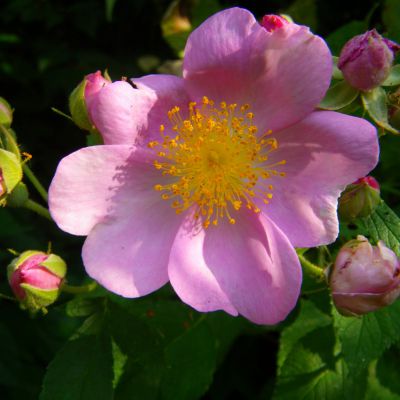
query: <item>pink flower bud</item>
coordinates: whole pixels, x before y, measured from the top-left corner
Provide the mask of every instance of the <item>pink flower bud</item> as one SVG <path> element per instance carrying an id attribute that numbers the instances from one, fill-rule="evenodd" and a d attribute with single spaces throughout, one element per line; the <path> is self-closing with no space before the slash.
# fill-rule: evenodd
<path id="1" fill-rule="evenodd" d="M 60 289 L 62 283 L 66 273 L 66 266 L 64 261 L 59 257 L 53 254 L 47 254 L 37 251 L 26 251 L 12 261 L 8 268 L 8 275 L 9 283 L 17 299 L 21 302 L 21 306 L 35 312 L 51 304 L 57 299 Z"/>
<path id="2" fill-rule="evenodd" d="M 395 301 L 400 294 L 400 264 L 399 260 L 393 251 L 387 247 L 382 241 L 378 242 L 377 246 L 372 246 L 364 236 L 358 236 L 356 240 L 350 241 L 341 248 L 337 256 L 330 278 L 330 285 L 332 292 L 333 301 L 340 312 L 345 315 L 361 315 L 375 310 L 390 304 Z"/>
<path id="3" fill-rule="evenodd" d="M 285 25 L 290 23 L 287 19 L 281 16 L 272 14 L 270 15 L 265 15 L 262 19 L 261 24 L 268 32 L 272 32 L 284 26 Z"/>
<path id="4" fill-rule="evenodd" d="M 89 74 L 85 77 L 86 83 L 84 92 L 84 96 L 86 103 L 88 110 L 92 101 L 95 96 L 100 90 L 112 82 L 102 76 L 101 71 L 97 71 L 97 72 Z"/>
<path id="5" fill-rule="evenodd" d="M 367 176 L 359 179 L 348 186 L 342 194 L 339 200 L 339 205 L 338 209 L 341 220 L 350 221 L 360 217 L 365 217 L 371 214 L 372 212 L 381 201 L 380 194 L 380 188 L 376 179 L 371 176 Z"/>
<path id="6" fill-rule="evenodd" d="M 94 73 L 88 74 L 78 86 L 74 89 L 69 98 L 69 107 L 72 119 L 81 129 L 90 131 L 94 128 L 90 118 L 90 108 L 92 103 L 96 96 L 101 90 L 112 81 L 103 77 L 100 71 Z"/>
<path id="7" fill-rule="evenodd" d="M 384 38 L 374 29 L 360 35 L 356 36 L 346 43 L 341 52 L 338 63 L 338 67 L 342 72 L 347 82 L 354 87 L 363 91 L 367 91 L 379 86 L 389 75 L 393 62 L 395 52 L 399 50 L 400 46 L 393 42 Z"/>

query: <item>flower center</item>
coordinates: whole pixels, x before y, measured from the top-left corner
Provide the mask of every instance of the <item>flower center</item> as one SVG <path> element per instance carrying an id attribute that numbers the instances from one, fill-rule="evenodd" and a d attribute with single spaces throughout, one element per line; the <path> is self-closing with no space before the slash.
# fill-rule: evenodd
<path id="1" fill-rule="evenodd" d="M 218 225 L 219 219 L 227 218 L 231 224 L 235 223 L 234 213 L 244 206 L 256 213 L 261 212 L 255 200 L 259 199 L 267 205 L 272 197 L 273 186 L 269 180 L 272 176 L 285 176 L 284 172 L 277 171 L 275 167 L 286 164 L 285 160 L 268 164 L 269 154 L 279 147 L 275 138 L 270 137 L 272 130 L 257 136 L 257 128 L 253 123 L 254 114 L 249 111 L 249 105 L 238 106 L 221 102 L 217 108 L 211 99 L 203 97 L 202 104 L 198 105 L 194 102 L 189 103 L 187 119 L 182 119 L 179 107 L 175 107 L 167 113 L 172 126 L 173 135 L 166 134 L 164 125 L 160 125 L 161 140 L 149 142 L 148 147 L 156 151 L 157 156 L 154 162 L 154 167 L 161 172 L 166 181 L 154 186 L 155 191 L 162 192 L 161 197 L 165 200 L 169 200 L 176 213 L 179 214 L 191 207 L 196 206 L 195 219 L 202 218 L 205 229 L 211 224 Z"/>

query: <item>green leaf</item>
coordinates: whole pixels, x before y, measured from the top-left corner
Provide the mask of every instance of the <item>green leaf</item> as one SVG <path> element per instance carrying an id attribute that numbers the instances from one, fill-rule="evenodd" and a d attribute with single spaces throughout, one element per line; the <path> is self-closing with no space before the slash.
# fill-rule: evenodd
<path id="1" fill-rule="evenodd" d="M 400 339 L 400 302 L 398 301 L 390 306 L 381 309 L 375 312 L 367 314 L 361 317 L 344 317 L 334 310 L 334 319 L 337 332 L 341 342 L 343 356 L 352 372 L 356 374 L 366 369 L 369 363 L 380 356 L 388 347 Z"/>
<path id="2" fill-rule="evenodd" d="M 376 361 L 370 364 L 369 371 L 368 384 L 366 393 L 365 400 L 400 400 L 400 396 L 392 392 L 387 388 L 381 384 L 376 375 Z M 397 364 L 395 369 L 398 369 Z"/>
<path id="3" fill-rule="evenodd" d="M 333 61 L 333 70 L 332 77 L 337 80 L 341 80 L 344 79 L 341 70 L 338 68 L 337 63 L 338 65 L 338 60 L 339 58 L 335 56 L 332 57 Z"/>
<path id="4" fill-rule="evenodd" d="M 200 322 L 167 346 L 165 352 L 166 370 L 162 380 L 161 387 L 162 398 L 167 400 L 184 399 L 195 399 L 200 397 L 207 389 L 211 383 L 216 365 L 216 357 L 215 340 L 211 333 L 210 329 L 204 321 Z"/>
<path id="5" fill-rule="evenodd" d="M 388 117 L 387 98 L 385 90 L 380 87 L 378 87 L 368 92 L 363 92 L 361 95 L 362 102 L 365 109 L 374 122 L 380 127 L 386 130 L 395 134 L 399 134 L 400 132 L 390 125 L 388 121 Z"/>
<path id="6" fill-rule="evenodd" d="M 396 213 L 382 201 L 381 203 L 370 216 L 366 217 L 361 220 L 369 234 L 371 239 L 376 242 L 380 240 L 383 240 L 387 246 L 391 248 L 400 257 L 400 220 Z"/>
<path id="7" fill-rule="evenodd" d="M 400 399 L 400 371 L 398 365 L 400 354 L 400 350 L 395 346 L 393 346 L 389 349 L 388 349 L 378 361 L 376 365 L 376 376 L 379 380 L 380 384 L 387 388 L 393 393 L 395 393 Z"/>
<path id="8" fill-rule="evenodd" d="M 39 400 L 111 400 L 113 397 L 113 389 L 112 384 L 113 378 L 111 340 L 103 335 L 101 336 L 87 336 L 67 342 L 67 343 L 56 356 L 49 366 L 44 380 L 43 389 Z"/>
<path id="9" fill-rule="evenodd" d="M 349 85 L 346 81 L 343 80 L 336 83 L 329 88 L 324 98 L 318 107 L 325 110 L 338 110 L 343 108 L 347 106 L 353 102 L 358 97 L 359 91 Z"/>
<path id="10" fill-rule="evenodd" d="M 400 42 L 400 27 L 399 23 L 400 15 L 400 2 L 397 0 L 385 0 L 382 15 L 382 19 L 386 27 L 388 37 L 396 42 Z"/>
<path id="11" fill-rule="evenodd" d="M 180 302 L 168 299 L 149 300 L 143 299 L 131 301 L 115 296 L 111 296 L 112 301 L 108 306 L 109 329 L 114 340 L 122 353 L 128 356 L 124 369 L 116 388 L 116 399 L 134 398 L 157 399 L 184 399 L 199 398 L 208 388 L 211 383 L 216 368 L 219 351 L 224 352 L 241 330 L 243 325 L 239 320 L 237 324 L 231 323 L 232 317 L 227 321 L 224 314 L 221 321 L 216 321 L 218 315 L 212 316 L 209 323 L 208 317 L 194 312 L 188 307 Z"/>
<path id="12" fill-rule="evenodd" d="M 299 315 L 293 324 L 284 329 L 281 335 L 281 339 L 278 357 L 278 368 L 282 367 L 288 355 L 298 342 L 302 338 L 312 331 L 321 327 L 325 327 L 331 323 L 331 317 L 321 311 L 310 301 L 301 300 L 300 305 L 300 311 Z"/>
<path id="13" fill-rule="evenodd" d="M 400 64 L 398 64 L 393 66 L 390 73 L 388 77 L 381 85 L 384 86 L 393 86 L 400 85 Z"/>

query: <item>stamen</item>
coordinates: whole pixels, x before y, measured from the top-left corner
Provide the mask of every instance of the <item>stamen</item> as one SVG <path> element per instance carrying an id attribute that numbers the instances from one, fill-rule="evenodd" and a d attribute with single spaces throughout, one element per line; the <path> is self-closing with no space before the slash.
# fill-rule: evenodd
<path id="1" fill-rule="evenodd" d="M 256 116 L 249 111 L 250 105 L 227 104 L 223 101 L 219 103 L 219 107 L 214 107 L 214 101 L 204 96 L 199 107 L 196 102 L 189 102 L 187 119 L 183 119 L 178 106 L 173 107 L 168 113 L 172 134 L 165 134 L 165 125 L 160 126 L 160 140 L 148 142 L 148 147 L 155 150 L 154 167 L 167 177 L 165 184 L 156 184 L 153 189 L 161 193 L 161 198 L 171 202 L 171 206 L 178 215 L 195 205 L 195 219 L 202 218 L 202 223 L 205 229 L 211 225 L 217 226 L 224 217 L 232 225 L 236 223 L 233 213 L 239 211 L 243 206 L 256 213 L 261 211 L 257 204 L 258 199 L 267 205 L 272 198 L 273 185 L 266 181 L 274 177 L 285 176 L 285 173 L 275 168 L 286 164 L 286 159 L 268 164 L 268 155 L 278 149 L 278 144 L 270 129 L 259 137 L 257 135 L 258 128 L 253 122 Z"/>

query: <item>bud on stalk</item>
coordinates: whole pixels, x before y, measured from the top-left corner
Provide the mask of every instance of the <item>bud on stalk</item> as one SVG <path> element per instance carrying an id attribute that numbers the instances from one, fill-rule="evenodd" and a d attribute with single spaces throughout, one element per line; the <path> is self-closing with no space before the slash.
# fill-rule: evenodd
<path id="1" fill-rule="evenodd" d="M 338 67 L 342 72 L 345 79 L 350 85 L 362 91 L 369 91 L 381 85 L 389 75 L 393 62 L 395 53 L 400 49 L 399 45 L 389 40 L 384 38 L 374 29 L 360 35 L 356 36 L 347 42 L 343 48 L 339 57 L 338 63 Z"/>
<path id="2" fill-rule="evenodd" d="M 91 131 L 93 130 L 93 124 L 90 119 L 89 110 L 93 100 L 100 90 L 111 82 L 110 80 L 103 77 L 100 71 L 97 71 L 86 76 L 78 86 L 74 89 L 69 98 L 69 107 L 72 119 L 76 124 L 79 127 L 84 130 Z"/>
<path id="3" fill-rule="evenodd" d="M 332 298 L 339 312 L 345 315 L 361 315 L 376 310 L 392 303 L 397 299 L 400 294 L 400 264 L 399 260 L 393 251 L 387 247 L 382 241 L 378 242 L 377 246 L 372 246 L 365 237 L 359 235 L 356 240 L 352 240 L 344 245 L 340 250 L 338 254 L 331 272 L 329 281 L 332 293 Z"/>
<path id="4" fill-rule="evenodd" d="M 365 217 L 371 214 L 372 212 L 381 201 L 380 194 L 380 188 L 376 179 L 371 176 L 367 176 L 359 179 L 353 183 L 346 187 L 339 200 L 339 204 L 338 211 L 341 218 L 345 221 L 350 221 L 360 217 Z"/>
<path id="5" fill-rule="evenodd" d="M 38 251 L 25 251 L 18 257 L 14 259 L 8 267 L 8 277 L 9 283 L 16 297 L 20 302 L 22 308 L 27 309 L 33 313 L 44 309 L 51 304 L 55 302 L 60 292 L 60 288 L 66 273 L 66 264 L 59 256 L 52 254 L 48 254 Z"/>

